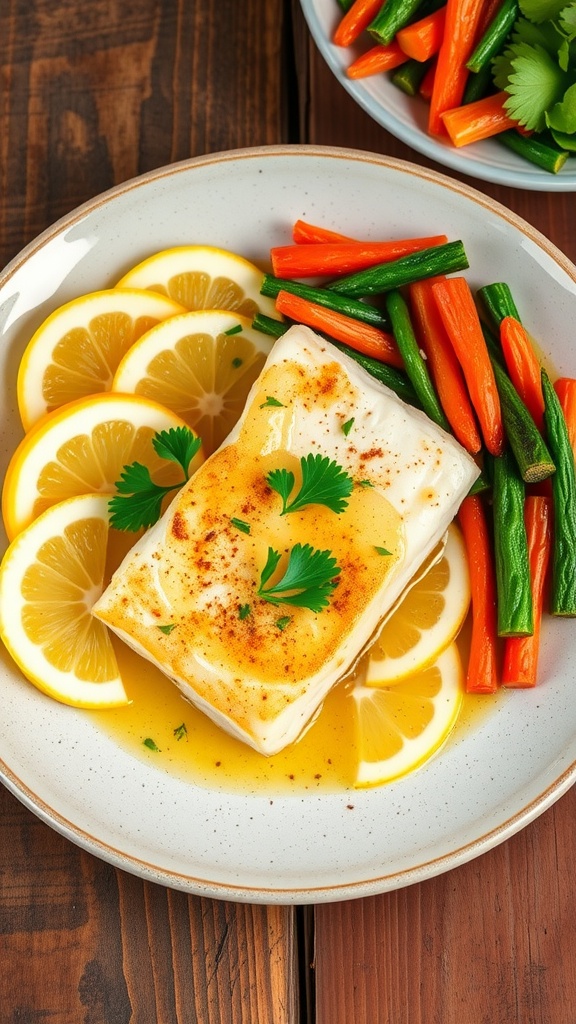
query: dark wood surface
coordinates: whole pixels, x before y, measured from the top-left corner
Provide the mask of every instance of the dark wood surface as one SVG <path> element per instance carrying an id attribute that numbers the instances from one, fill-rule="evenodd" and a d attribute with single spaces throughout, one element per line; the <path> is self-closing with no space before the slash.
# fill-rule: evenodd
<path id="1" fill-rule="evenodd" d="M 189 896 L 133 877 L 78 849 L 42 823 L 0 786 L 0 1024 L 306 1024 L 571 1024 L 576 1018 L 576 920 L 573 903 L 575 790 L 516 836 L 479 859 L 435 879 L 381 897 L 305 908 L 238 905 Z M 192 0 L 91 1 L 3 0 L 0 6 L 0 266 L 58 217 L 117 182 L 178 159 L 237 147 L 299 141 L 372 150 L 434 166 L 394 139 L 357 108 L 335 81 L 312 45 L 297 3 L 257 0 L 213 4 Z M 576 212 L 573 194 L 522 192 L 472 180 L 472 184 L 521 214 L 576 261 Z"/>

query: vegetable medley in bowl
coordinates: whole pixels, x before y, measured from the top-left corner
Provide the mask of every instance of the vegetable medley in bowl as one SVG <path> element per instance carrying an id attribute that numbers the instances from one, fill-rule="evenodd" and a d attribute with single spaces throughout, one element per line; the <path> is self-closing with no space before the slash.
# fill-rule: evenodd
<path id="1" fill-rule="evenodd" d="M 414 0 L 369 0 L 302 0 L 302 7 L 318 47 L 341 83 L 376 120 L 404 141 L 429 156 L 463 172 L 508 185 L 546 190 L 572 190 L 576 188 L 576 38 L 574 4 L 561 0 L 551 3 L 534 0 L 440 0 L 430 3 Z"/>

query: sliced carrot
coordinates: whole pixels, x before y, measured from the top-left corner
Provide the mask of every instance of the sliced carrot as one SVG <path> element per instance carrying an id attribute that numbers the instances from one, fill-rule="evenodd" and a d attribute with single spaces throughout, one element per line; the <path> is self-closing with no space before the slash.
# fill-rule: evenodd
<path id="1" fill-rule="evenodd" d="M 420 96 L 425 100 L 429 102 L 431 99 L 436 71 L 437 63 L 437 58 L 435 58 L 426 72 L 420 84 L 419 91 Z"/>
<path id="2" fill-rule="evenodd" d="M 269 252 L 274 275 L 278 277 L 291 278 L 326 276 L 337 276 L 355 272 L 377 264 L 391 261 L 431 247 L 444 244 L 447 240 L 446 235 L 378 242 L 364 242 L 358 241 L 327 243 L 318 243 L 314 245 L 293 245 L 273 247 Z"/>
<path id="3" fill-rule="evenodd" d="M 541 624 L 544 607 L 548 567 L 550 560 L 552 540 L 552 505 L 549 497 L 530 495 L 525 500 L 525 519 L 528 547 L 533 607 L 534 631 L 532 635 L 507 638 L 504 644 L 504 653 L 502 675 L 502 682 L 504 686 L 512 688 L 528 688 L 536 686 L 540 644 Z"/>
<path id="4" fill-rule="evenodd" d="M 493 548 L 487 516 L 481 497 L 476 495 L 466 497 L 461 505 L 458 517 L 467 552 L 470 577 L 472 623 L 469 658 L 466 674 L 466 692 L 471 693 L 493 693 L 498 689 L 499 681 L 498 666 L 499 644 L 497 632 L 496 585 Z"/>
<path id="5" fill-rule="evenodd" d="M 355 80 L 392 70 L 408 61 L 408 56 L 395 40 L 389 44 L 383 45 L 376 45 L 353 61 L 346 70 L 347 77 Z"/>
<path id="6" fill-rule="evenodd" d="M 420 62 L 425 62 L 439 51 L 442 41 L 445 27 L 446 13 L 446 8 L 442 7 L 421 19 L 403 27 L 396 33 L 396 39 L 400 47 L 407 56 Z"/>
<path id="7" fill-rule="evenodd" d="M 350 46 L 362 33 L 368 26 L 383 5 L 383 0 L 354 0 L 351 6 L 340 21 L 333 35 L 332 40 L 335 45 L 343 47 Z"/>
<path id="8" fill-rule="evenodd" d="M 502 91 L 495 94 L 483 97 L 479 100 L 450 109 L 441 114 L 441 119 L 452 143 L 457 147 L 462 147 L 493 136 L 511 128 L 517 128 L 517 122 L 509 116 L 505 108 L 504 104 L 508 94 Z"/>
<path id="9" fill-rule="evenodd" d="M 564 377 L 560 377 L 554 383 L 554 388 L 558 397 L 566 422 L 570 443 L 576 459 L 576 379 Z"/>
<path id="10" fill-rule="evenodd" d="M 393 336 L 384 331 L 285 291 L 279 291 L 275 301 L 277 311 L 290 319 L 325 333 L 336 340 L 348 345 L 363 354 L 399 368 L 404 365 Z"/>
<path id="11" fill-rule="evenodd" d="M 432 289 L 437 277 L 412 283 L 407 289 L 412 313 L 413 324 L 419 344 L 423 351 L 444 412 L 456 437 L 470 454 L 477 454 L 481 448 L 482 441 L 461 368 L 439 312 Z"/>
<path id="12" fill-rule="evenodd" d="M 461 104 L 468 75 L 466 63 L 471 54 L 476 41 L 479 23 L 482 16 L 485 0 L 447 0 L 445 30 L 442 44 L 439 51 L 436 71 L 430 105 L 428 130 L 435 137 L 446 133 L 440 114 Z"/>
<path id="13" fill-rule="evenodd" d="M 294 243 L 299 244 L 321 243 L 332 242 L 347 242 L 355 240 L 348 236 L 344 235 L 330 229 L 325 228 L 321 226 L 313 225 L 301 219 L 297 219 L 293 224 L 292 235 Z"/>
<path id="14" fill-rule="evenodd" d="M 500 337 L 501 345 L 510 378 L 540 431 L 544 431 L 544 400 L 542 388 L 541 366 L 533 347 L 530 337 L 524 327 L 515 317 L 507 316 L 500 322 Z"/>
<path id="15" fill-rule="evenodd" d="M 494 373 L 471 290 L 466 279 L 462 277 L 452 277 L 434 283 L 432 289 L 443 322 L 462 369 L 474 410 L 478 419 L 486 447 L 493 456 L 501 455 L 504 449 L 504 432 L 500 400 Z"/>

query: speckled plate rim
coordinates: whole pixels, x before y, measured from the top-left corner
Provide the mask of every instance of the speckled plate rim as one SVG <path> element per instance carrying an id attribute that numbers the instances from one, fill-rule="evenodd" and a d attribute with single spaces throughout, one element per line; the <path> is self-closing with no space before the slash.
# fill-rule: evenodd
<path id="1" fill-rule="evenodd" d="M 576 157 L 571 157 L 557 175 L 541 170 L 492 140 L 488 140 L 466 147 L 458 148 L 431 137 L 425 129 L 425 105 L 416 106 L 417 100 L 406 96 L 383 75 L 354 80 L 347 76 L 346 69 L 351 60 L 350 53 L 360 54 L 369 46 L 357 44 L 351 51 L 331 44 L 330 36 L 340 17 L 337 0 L 300 0 L 303 13 L 314 42 L 326 63 L 340 84 L 367 114 L 393 135 L 420 153 L 452 170 L 480 179 L 509 187 L 550 192 L 576 191 Z"/>
<path id="2" fill-rule="evenodd" d="M 0 775 L 7 788 L 37 816 L 74 843 L 117 867 L 152 881 L 196 894 L 253 903 L 317 903 L 361 897 L 402 887 L 447 871 L 486 852 L 526 826 L 559 799 L 576 781 L 576 756 L 566 759 L 548 784 L 511 813 L 503 813 L 502 818 L 494 827 L 479 829 L 472 840 L 454 847 L 437 856 L 416 858 L 410 866 L 396 871 L 382 871 L 356 880 L 326 885 L 243 885 L 235 882 L 175 871 L 125 851 L 68 817 L 37 794 L 25 777 L 0 756 Z M 100 207 L 149 183 L 230 162 L 272 158 L 287 159 L 305 157 L 367 164 L 441 187 L 476 204 L 520 231 L 576 285 L 576 269 L 564 255 L 539 232 L 509 210 L 468 186 L 437 173 L 406 162 L 359 151 L 307 146 L 278 146 L 210 154 L 156 170 L 111 189 L 63 217 L 29 244 L 0 274 L 0 299 L 5 285 L 27 261 L 63 232 L 78 224 Z"/>

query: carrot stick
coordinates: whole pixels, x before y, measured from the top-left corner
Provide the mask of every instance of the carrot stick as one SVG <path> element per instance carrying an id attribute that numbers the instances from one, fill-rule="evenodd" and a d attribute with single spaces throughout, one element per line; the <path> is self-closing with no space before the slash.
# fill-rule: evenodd
<path id="1" fill-rule="evenodd" d="M 456 437 L 470 454 L 477 454 L 481 448 L 481 438 L 460 365 L 441 318 L 432 289 L 437 277 L 412 283 L 407 289 L 412 311 L 413 322 L 419 345 L 425 353 L 429 369 L 445 414 Z"/>
<path id="2" fill-rule="evenodd" d="M 348 66 L 346 73 L 349 78 L 356 80 L 391 70 L 407 62 L 408 56 L 395 40 L 387 45 L 377 44 L 365 53 L 361 55 Z"/>
<path id="3" fill-rule="evenodd" d="M 512 688 L 528 688 L 536 685 L 540 641 L 541 623 L 544 605 L 547 574 L 551 551 L 552 523 L 552 508 L 550 499 L 543 496 L 530 495 L 525 500 L 525 519 L 528 547 L 533 608 L 534 631 L 532 635 L 507 638 L 504 644 L 504 654 L 502 676 L 503 685 Z"/>
<path id="4" fill-rule="evenodd" d="M 349 236 L 347 236 L 321 226 L 313 225 L 301 219 L 297 219 L 293 224 L 292 235 L 295 244 L 325 243 L 328 242 L 344 242 L 355 241 Z"/>
<path id="5" fill-rule="evenodd" d="M 479 22 L 482 15 L 485 0 L 447 0 L 444 38 L 438 54 L 438 59 L 430 105 L 428 130 L 431 134 L 437 136 L 446 133 L 440 115 L 445 111 L 457 107 L 461 104 L 468 75 L 466 64 L 475 44 Z"/>
<path id="6" fill-rule="evenodd" d="M 480 496 L 466 496 L 461 505 L 458 518 L 463 535 L 468 557 L 470 579 L 472 622 L 470 649 L 466 677 L 466 692 L 471 693 L 494 693 L 498 688 L 498 646 L 496 604 L 496 587 L 493 549 L 485 510 Z"/>
<path id="7" fill-rule="evenodd" d="M 473 406 L 477 416 L 486 447 L 491 454 L 497 456 L 503 453 L 504 445 L 504 432 L 501 408 L 494 372 L 471 291 L 466 278 L 454 277 L 433 283 L 432 289 L 443 322 L 462 369 Z"/>
<path id="8" fill-rule="evenodd" d="M 427 70 L 420 84 L 419 93 L 422 98 L 427 101 L 431 100 L 437 64 L 437 59 L 434 58 L 430 66 Z"/>
<path id="9" fill-rule="evenodd" d="M 314 329 L 322 331 L 338 341 L 348 345 L 364 355 L 380 360 L 392 366 L 402 368 L 403 362 L 394 339 L 391 334 L 342 314 L 285 291 L 279 291 L 275 301 L 277 310 L 293 321 L 304 324 Z"/>
<path id="10" fill-rule="evenodd" d="M 340 21 L 333 35 L 332 40 L 335 45 L 345 47 L 349 46 L 358 38 L 371 22 L 383 5 L 383 0 L 355 0 L 352 5 Z"/>
<path id="11" fill-rule="evenodd" d="M 544 401 L 542 389 L 541 367 L 527 332 L 520 322 L 512 316 L 507 316 L 500 322 L 500 340 L 509 375 L 521 398 L 528 409 L 538 429 L 543 433 L 544 427 Z"/>
<path id="12" fill-rule="evenodd" d="M 286 278 L 296 278 L 314 276 L 338 276 L 362 270 L 374 265 L 387 262 L 445 243 L 448 239 L 443 235 L 438 236 L 379 242 L 363 242 L 357 241 L 315 244 L 306 246 L 298 245 L 279 246 L 271 248 L 270 255 L 274 276 Z"/>
<path id="13" fill-rule="evenodd" d="M 439 51 L 442 41 L 445 27 L 446 11 L 444 6 L 426 16 L 400 29 L 396 35 L 396 41 L 407 56 L 420 62 L 424 62 L 433 56 Z"/>
<path id="14" fill-rule="evenodd" d="M 483 97 L 473 102 L 444 111 L 440 116 L 443 124 L 453 144 L 457 147 L 462 147 L 498 134 L 511 128 L 517 127 L 517 122 L 508 115 L 504 105 L 508 94 L 502 91 L 495 94 Z"/>
<path id="15" fill-rule="evenodd" d="M 576 379 L 563 377 L 557 379 L 554 383 L 554 388 L 558 397 L 567 426 L 570 443 L 576 459 Z"/>

